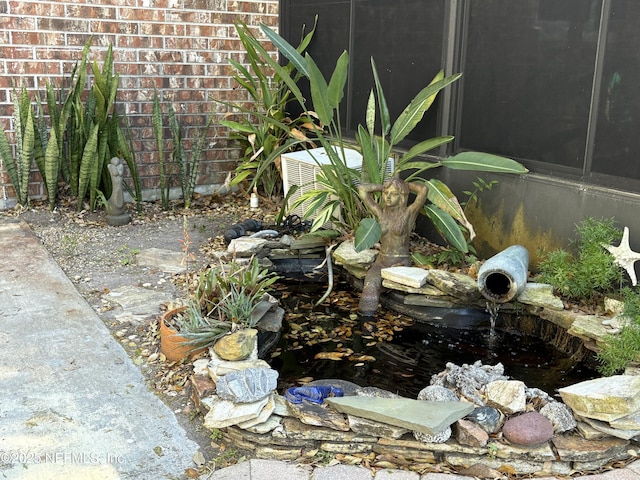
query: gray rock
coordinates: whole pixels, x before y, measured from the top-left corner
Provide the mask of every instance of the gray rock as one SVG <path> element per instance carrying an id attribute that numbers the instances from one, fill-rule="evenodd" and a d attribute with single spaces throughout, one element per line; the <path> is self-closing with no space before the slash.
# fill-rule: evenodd
<path id="1" fill-rule="evenodd" d="M 370 397 L 387 398 L 400 398 L 400 396 L 389 391 L 381 389 L 377 387 L 372 387 L 362 387 L 355 390 L 355 395 L 360 396 Z"/>
<path id="2" fill-rule="evenodd" d="M 562 433 L 573 429 L 577 427 L 577 423 L 571 411 L 571 409 L 561 402 L 554 401 L 549 403 L 540 409 L 540 413 L 550 420 L 554 427 L 555 433 Z"/>
<path id="3" fill-rule="evenodd" d="M 449 401 L 456 402 L 460 400 L 458 396 L 451 390 L 445 387 L 438 385 L 431 385 L 426 387 L 418 393 L 417 400 L 436 401 Z"/>
<path id="4" fill-rule="evenodd" d="M 447 427 L 447 428 L 437 433 L 432 434 L 428 434 L 423 432 L 415 431 L 413 436 L 419 441 L 425 443 L 444 443 L 451 438 L 452 432 L 451 427 Z"/>
<path id="5" fill-rule="evenodd" d="M 265 239 L 246 237 L 234 238 L 229 244 L 227 252 L 242 257 L 249 257 L 258 253 L 262 250 L 267 241 Z"/>
<path id="6" fill-rule="evenodd" d="M 428 271 L 427 282 L 449 295 L 467 301 L 472 301 L 480 298 L 480 294 L 476 280 L 467 275 L 448 271 L 432 269 Z"/>
<path id="7" fill-rule="evenodd" d="M 477 405 L 485 406 L 481 391 L 485 385 L 493 381 L 509 379 L 504 375 L 504 367 L 500 362 L 494 366 L 482 365 L 482 361 L 478 361 L 471 365 L 463 364 L 462 366 L 458 366 L 450 362 L 446 364 L 446 369 L 442 372 L 431 377 L 431 385 L 441 385 L 456 391 L 459 395 L 468 399 Z"/>
<path id="8" fill-rule="evenodd" d="M 466 402 L 431 402 L 420 400 L 414 400 L 406 398 L 384 398 L 351 396 L 329 398 L 325 400 L 332 408 L 344 413 L 385 423 L 432 435 L 440 433 L 453 423 L 473 411 L 473 405 Z"/>
<path id="9" fill-rule="evenodd" d="M 373 249 L 367 249 L 360 252 L 356 252 L 354 246 L 353 241 L 344 241 L 334 251 L 332 255 L 335 263 L 339 265 L 349 266 L 366 269 L 375 261 L 378 251 Z"/>
<path id="10" fill-rule="evenodd" d="M 348 415 L 349 424 L 351 431 L 360 434 L 375 437 L 380 437 L 394 439 L 398 439 L 410 431 L 405 428 L 394 426 L 389 424 L 350 415 Z"/>
<path id="11" fill-rule="evenodd" d="M 548 419 L 538 412 L 533 411 L 508 419 L 505 423 L 502 430 L 504 437 L 511 442 L 518 445 L 531 446 L 538 445 L 548 441 L 553 438 L 554 432 L 554 428 L 552 424 Z"/>
<path id="12" fill-rule="evenodd" d="M 204 426 L 209 429 L 222 428 L 241 423 L 254 419 L 259 416 L 264 409 L 270 402 L 269 396 L 256 402 L 239 404 L 230 401 L 217 398 L 211 403 L 211 407 L 204 420 Z"/>
<path id="13" fill-rule="evenodd" d="M 219 397 L 236 403 L 251 403 L 265 398 L 275 390 L 277 386 L 278 373 L 276 370 L 264 368 L 250 368 L 227 374 L 221 377 L 216 382 L 216 390 Z"/>
<path id="14" fill-rule="evenodd" d="M 502 423 L 502 419 L 503 417 L 500 411 L 495 408 L 494 407 L 483 407 L 476 407 L 465 419 L 473 422 L 477 424 L 486 432 L 490 434 L 496 433 L 500 430 Z"/>

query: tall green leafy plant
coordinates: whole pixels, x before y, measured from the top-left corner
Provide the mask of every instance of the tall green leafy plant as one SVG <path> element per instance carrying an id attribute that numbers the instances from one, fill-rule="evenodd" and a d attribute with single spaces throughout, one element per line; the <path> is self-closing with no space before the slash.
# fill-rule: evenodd
<path id="1" fill-rule="evenodd" d="M 285 40 L 267 26 L 261 25 L 262 30 L 283 55 L 293 63 L 299 73 L 309 81 L 313 113 L 307 108 L 305 99 L 297 85 L 296 80 L 274 61 L 269 64 L 290 89 L 295 98 L 309 115 L 317 116 L 324 130 L 316 132 L 319 143 L 325 148 L 331 164 L 319 165 L 321 171 L 316 180 L 320 187 L 303 194 L 293 206 L 308 202 L 307 216 L 315 215 L 313 229 L 317 229 L 329 221 L 342 225 L 345 230 L 356 231 L 356 246 L 361 249 L 373 245 L 379 238 L 379 230 L 371 227 L 375 220 L 371 219 L 360 229 L 360 222 L 367 213 L 357 193 L 356 184 L 360 182 L 382 183 L 388 170 L 388 159 L 396 153 L 398 144 L 407 138 L 433 103 L 439 91 L 458 80 L 460 74 L 446 76 L 441 71 L 413 99 L 392 124 L 387 104 L 374 60 L 371 61 L 374 82 L 365 113 L 365 125 L 357 128 L 356 142 L 363 157 L 361 172 L 348 167 L 344 153 L 347 143 L 343 137 L 339 120 L 339 108 L 344 92 L 349 66 L 349 57 L 346 51 L 339 57 L 328 82 L 308 52 L 303 56 Z M 526 169 L 519 163 L 507 158 L 476 152 L 465 152 L 436 162 L 417 161 L 417 157 L 451 141 L 454 137 L 442 136 L 420 142 L 400 155 L 394 166 L 394 175 L 404 174 L 407 181 L 423 181 L 429 188 L 428 202 L 423 211 L 451 244 L 465 253 L 469 248 L 462 229 L 469 231 L 470 226 L 454 194 L 443 182 L 422 177 L 426 170 L 442 166 L 454 169 L 507 173 L 526 173 Z"/>
<path id="2" fill-rule="evenodd" d="M 208 115 L 206 122 L 202 129 L 194 130 L 194 135 L 192 140 L 191 149 L 188 155 L 183 142 L 183 132 L 172 105 L 169 105 L 169 123 L 173 141 L 173 159 L 178 165 L 180 176 L 180 182 L 184 204 L 185 208 L 190 208 L 194 195 L 195 188 L 199 171 L 199 165 L 209 130 L 210 130 L 213 119 L 213 115 Z"/>
<path id="3" fill-rule="evenodd" d="M 154 92 L 152 122 L 154 134 L 158 151 L 159 177 L 159 186 L 161 197 L 161 204 L 163 209 L 169 209 L 169 204 L 170 180 L 167 176 L 167 167 L 164 161 L 164 145 L 163 122 L 163 118 L 160 101 L 156 90 Z M 181 142 L 179 144 L 181 147 Z"/>
<path id="4" fill-rule="evenodd" d="M 60 177 L 69 184 L 71 193 L 77 197 L 79 211 L 83 208 L 83 200 L 88 194 L 90 208 L 94 210 L 99 194 L 109 196 L 111 192 L 110 178 L 106 166 L 111 156 L 123 158 L 127 164 L 134 184 L 133 196 L 140 210 L 141 194 L 140 181 L 129 135 L 125 133 L 115 107 L 118 77 L 113 70 L 113 57 L 112 46 L 108 49 L 102 70 L 95 61 L 91 66 L 93 83 L 89 92 L 85 90 L 91 39 L 84 46 L 80 62 L 75 65 L 68 80 L 68 88 L 56 90 L 48 81 L 44 93 L 49 121 L 48 128 L 40 96 L 36 96 L 37 113 L 33 112 L 32 102 L 24 89 L 14 103 L 14 116 L 20 119 L 13 124 L 21 126 L 16 133 L 16 164 L 11 159 L 11 150 L 5 133 L 0 134 L 0 149 L 11 180 L 21 203 L 25 203 L 27 192 L 23 187 L 25 172 L 34 160 L 46 186 L 50 208 L 55 208 Z M 31 157 L 28 167 L 24 161 L 26 152 Z"/>
<path id="5" fill-rule="evenodd" d="M 27 205 L 29 201 L 29 194 L 28 190 L 30 170 L 33 163 L 36 134 L 33 121 L 34 115 L 30 99 L 26 89 L 22 88 L 20 92 L 14 90 L 12 93 L 14 108 L 13 116 L 15 141 L 15 162 L 9 141 L 4 129 L 0 130 L 0 155 L 5 169 L 16 192 L 18 202 L 23 205 Z"/>
<path id="6" fill-rule="evenodd" d="M 212 100 L 228 106 L 231 110 L 220 123 L 231 130 L 231 138 L 239 142 L 242 149 L 242 157 L 231 184 L 236 185 L 249 180 L 249 188 L 261 187 L 266 195 L 273 197 L 280 193 L 282 184 L 279 163 L 281 154 L 295 149 L 301 143 L 310 141 L 304 131 L 315 128 L 313 122 L 305 115 L 293 119 L 286 112 L 287 103 L 291 100 L 291 92 L 288 86 L 271 67 L 273 60 L 270 54 L 245 23 L 239 22 L 234 26 L 246 52 L 247 66 L 231 58 L 229 60 L 235 69 L 234 80 L 248 95 L 250 103 L 228 102 L 216 99 Z M 307 48 L 313 36 L 314 28 L 310 33 L 303 37 L 297 51 L 302 52 Z M 293 65 L 290 63 L 282 67 L 285 73 L 295 79 L 298 78 Z"/>

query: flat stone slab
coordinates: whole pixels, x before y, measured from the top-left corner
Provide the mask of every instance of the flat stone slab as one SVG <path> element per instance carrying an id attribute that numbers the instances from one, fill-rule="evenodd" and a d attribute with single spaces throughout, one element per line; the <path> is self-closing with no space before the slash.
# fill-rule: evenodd
<path id="1" fill-rule="evenodd" d="M 583 382 L 559 389 L 562 400 L 579 416 L 605 421 L 612 421 L 640 411 L 640 377 L 627 375 L 616 375 L 609 377 L 604 377 Z"/>
<path id="2" fill-rule="evenodd" d="M 428 271 L 417 267 L 405 267 L 401 266 L 399 267 L 395 267 L 385 268 L 381 270 L 381 274 L 382 278 L 399 284 L 415 288 L 422 288 L 426 283 Z"/>
<path id="3" fill-rule="evenodd" d="M 122 312 L 116 313 L 115 318 L 119 321 L 123 322 L 128 321 L 132 323 L 138 324 L 158 315 L 161 313 L 160 306 L 164 303 L 171 300 L 171 295 L 162 291 L 133 286 L 124 286 L 119 288 L 115 289 L 104 295 L 105 300 L 117 303 L 122 308 Z"/>
<path id="4" fill-rule="evenodd" d="M 553 293 L 553 287 L 548 284 L 535 283 L 529 282 L 517 298 L 518 302 L 530 305 L 557 310 L 564 310 L 564 305 L 562 300 Z"/>
<path id="5" fill-rule="evenodd" d="M 405 428 L 430 435 L 441 432 L 455 422 L 470 413 L 474 408 L 473 404 L 465 402 L 435 402 L 409 399 L 405 398 L 390 398 L 350 396 L 328 398 L 324 401 L 335 409 L 341 412 Z"/>
<path id="6" fill-rule="evenodd" d="M 609 318 L 596 315 L 579 315 L 574 320 L 567 332 L 568 333 L 587 341 L 591 340 L 595 341 L 598 346 L 603 342 L 605 337 L 611 333 L 611 330 L 602 323 Z"/>
<path id="7" fill-rule="evenodd" d="M 184 255 L 180 252 L 156 248 L 149 248 L 142 251 L 136 255 L 136 259 L 139 265 L 153 267 L 157 268 L 166 273 L 175 274 L 179 274 L 184 272 L 186 268 L 183 261 Z"/>

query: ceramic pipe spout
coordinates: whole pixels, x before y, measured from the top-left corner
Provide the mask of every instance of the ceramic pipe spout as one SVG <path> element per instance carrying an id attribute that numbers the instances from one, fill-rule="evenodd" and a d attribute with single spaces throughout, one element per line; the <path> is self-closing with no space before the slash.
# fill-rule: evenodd
<path id="1" fill-rule="evenodd" d="M 518 245 L 513 245 L 500 252 L 487 260 L 480 268 L 478 274 L 478 287 L 482 295 L 487 299 L 496 303 L 506 303 L 517 297 L 522 291 L 526 285 L 527 281 L 529 257 L 528 251 L 524 246 Z"/>

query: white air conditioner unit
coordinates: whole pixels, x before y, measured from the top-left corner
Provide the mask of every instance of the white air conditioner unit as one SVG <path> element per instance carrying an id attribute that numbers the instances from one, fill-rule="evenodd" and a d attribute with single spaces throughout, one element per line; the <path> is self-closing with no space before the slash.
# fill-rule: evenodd
<path id="1" fill-rule="evenodd" d="M 323 147 L 283 154 L 281 157 L 281 161 L 284 195 L 286 196 L 293 185 L 298 185 L 298 190 L 292 194 L 289 200 L 289 206 L 293 203 L 305 193 L 319 188 L 316 178 L 317 174 L 320 173 L 320 166 L 332 163 Z M 362 171 L 362 156 L 358 151 L 351 149 L 345 149 L 345 162 L 348 167 L 358 171 Z M 290 211 L 289 214 L 295 214 L 302 217 L 308 207 L 309 202 L 304 202 L 295 209 Z M 394 162 L 392 157 L 387 164 L 387 176 L 391 176 L 394 169 Z"/>

